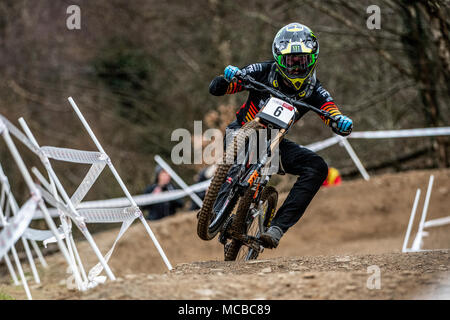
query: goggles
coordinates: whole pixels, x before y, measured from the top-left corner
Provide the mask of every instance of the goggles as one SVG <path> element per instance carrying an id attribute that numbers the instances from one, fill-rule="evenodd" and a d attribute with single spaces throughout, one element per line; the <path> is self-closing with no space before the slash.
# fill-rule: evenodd
<path id="1" fill-rule="evenodd" d="M 289 54 L 285 55 L 278 55 L 278 63 L 283 69 L 287 76 L 299 78 L 303 78 L 307 76 L 313 68 L 315 63 L 315 59 L 313 54 Z"/>

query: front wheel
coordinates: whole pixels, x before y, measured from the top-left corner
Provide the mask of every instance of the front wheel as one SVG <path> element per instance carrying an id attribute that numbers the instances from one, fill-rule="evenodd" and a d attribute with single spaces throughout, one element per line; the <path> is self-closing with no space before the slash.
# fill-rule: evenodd
<path id="1" fill-rule="evenodd" d="M 211 183 L 208 189 L 198 216 L 197 233 L 200 238 L 204 240 L 211 240 L 217 235 L 226 219 L 233 209 L 237 198 L 231 199 L 231 210 L 227 210 L 219 217 L 217 217 L 213 209 L 220 189 L 225 182 L 228 173 L 237 155 L 240 146 L 244 145 L 250 131 L 255 129 L 259 126 L 259 122 L 253 121 L 246 123 L 238 132 L 232 143 L 227 149 L 224 158 L 224 163 L 218 165 Z"/>
<path id="2" fill-rule="evenodd" d="M 242 232 L 246 232 L 247 235 L 253 236 L 258 238 L 260 233 L 259 221 L 259 217 L 252 217 L 250 209 L 254 191 L 248 190 L 247 192 L 241 200 L 238 207 L 235 219 L 236 222 L 233 226 L 234 230 L 240 229 Z M 274 216 L 277 205 L 278 197 L 278 193 L 274 187 L 268 185 L 264 190 L 260 200 L 262 205 L 258 208 L 262 217 L 264 232 L 269 226 Z M 225 261 L 245 261 L 257 259 L 259 252 L 242 244 L 243 243 L 236 239 L 231 239 L 225 246 L 224 251 Z M 246 218 L 241 221 L 242 216 Z"/>

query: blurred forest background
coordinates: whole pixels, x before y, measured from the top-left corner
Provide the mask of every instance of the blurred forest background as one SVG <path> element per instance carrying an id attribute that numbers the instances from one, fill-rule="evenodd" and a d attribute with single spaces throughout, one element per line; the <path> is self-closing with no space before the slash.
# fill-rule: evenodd
<path id="1" fill-rule="evenodd" d="M 205 120 L 204 127 L 225 127 L 234 117 L 234 112 L 246 99 L 246 93 L 217 98 L 208 94 L 208 84 L 229 64 L 241 66 L 260 61 L 272 60 L 271 46 L 275 33 L 284 25 L 295 21 L 310 26 L 321 42 L 317 76 L 333 96 L 343 112 L 354 119 L 354 131 L 448 126 L 450 117 L 450 1 L 401 1 L 381 0 L 359 1 L 331 0 L 234 1 L 205 0 L 187 1 L 123 0 L 70 1 L 62 0 L 1 0 L 0 6 L 0 113 L 18 126 L 17 118 L 24 116 L 40 144 L 88 150 L 96 150 L 68 103 L 67 97 L 73 96 L 133 194 L 140 194 L 153 179 L 154 155 L 158 154 L 169 161 L 172 147 L 178 142 L 170 142 L 171 132 L 178 127 L 193 131 L 194 120 Z M 444 137 L 380 140 L 349 140 L 370 173 L 449 166 L 449 138 Z M 332 136 L 331 132 L 315 114 L 307 114 L 290 134 L 290 139 L 302 144 L 308 144 Z M 358 176 L 351 160 L 338 145 L 319 153 L 332 165 L 349 178 Z M 54 163 L 66 187 L 73 191 L 88 170 L 86 166 Z M 24 195 L 25 187 L 3 142 L 0 146 L 0 161 L 18 192 Z M 103 173 L 94 190 L 96 199 L 121 196 L 121 192 L 108 173 Z M 81 7 L 81 30 L 67 30 L 67 7 L 73 3 Z M 373 3 L 381 8 L 381 30 L 368 30 L 366 8 Z M 174 167 L 190 184 L 199 167 L 184 165 Z M 37 158 L 20 146 L 27 164 L 40 166 Z"/>

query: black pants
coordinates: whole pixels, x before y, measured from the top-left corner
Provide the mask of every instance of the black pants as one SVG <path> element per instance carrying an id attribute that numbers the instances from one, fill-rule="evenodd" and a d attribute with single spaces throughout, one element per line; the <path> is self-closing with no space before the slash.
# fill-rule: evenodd
<path id="1" fill-rule="evenodd" d="M 301 218 L 309 204 L 327 177 L 328 173 L 328 167 L 325 161 L 318 155 L 312 151 L 293 142 L 287 139 L 283 139 L 279 146 L 281 164 L 286 173 L 298 176 L 298 178 L 283 204 L 280 208 L 272 221 L 271 225 L 280 227 L 285 232 L 296 223 Z M 236 129 L 241 126 L 234 120 L 226 129 Z M 221 190 L 220 194 L 226 190 Z"/>

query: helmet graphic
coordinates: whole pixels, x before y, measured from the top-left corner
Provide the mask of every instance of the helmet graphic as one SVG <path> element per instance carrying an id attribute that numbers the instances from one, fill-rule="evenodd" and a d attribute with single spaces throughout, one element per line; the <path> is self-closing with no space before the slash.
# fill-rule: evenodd
<path id="1" fill-rule="evenodd" d="M 314 73 L 317 62 L 319 51 L 319 44 L 316 37 L 308 27 L 299 23 L 292 23 L 279 30 L 274 39 L 272 47 L 272 52 L 277 65 L 277 69 L 281 74 L 298 92 L 305 83 Z"/>

